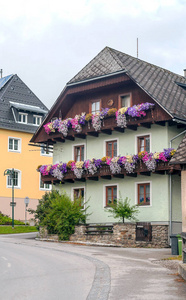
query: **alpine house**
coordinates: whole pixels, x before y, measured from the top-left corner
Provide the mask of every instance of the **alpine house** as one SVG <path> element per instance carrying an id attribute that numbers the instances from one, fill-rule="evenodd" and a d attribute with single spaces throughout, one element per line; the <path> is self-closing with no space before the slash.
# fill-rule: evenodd
<path id="1" fill-rule="evenodd" d="M 181 232 L 181 206 L 180 173 L 181 168 L 179 164 L 169 165 L 169 161 L 173 155 L 182 137 L 177 137 L 184 129 L 186 125 L 186 99 L 185 94 L 186 78 L 154 65 L 110 48 L 106 47 L 75 76 L 68 82 L 49 112 L 43 124 L 32 137 L 31 142 L 53 146 L 53 165 L 44 165 L 39 169 L 44 183 L 51 183 L 60 191 L 64 190 L 70 195 L 73 201 L 76 196 L 82 196 L 88 203 L 90 215 L 87 222 L 96 224 L 116 222 L 105 209 L 110 203 L 114 203 L 120 196 L 131 199 L 131 204 L 139 205 L 139 213 L 137 217 L 140 222 L 147 222 L 154 226 L 161 226 L 162 230 L 166 229 L 165 233 L 167 241 L 170 234 Z"/>
<path id="2" fill-rule="evenodd" d="M 45 151 L 45 147 L 30 147 L 29 142 L 34 133 L 43 120 L 48 111 L 46 107 L 38 98 L 19 77 L 18 75 L 14 74 L 0 78 L 0 134 L 1 140 L 0 177 L 1 184 L 0 193 L 0 212 L 7 215 L 12 216 L 12 207 L 9 205 L 14 205 L 14 218 L 24 221 L 25 219 L 25 198 L 28 197 L 29 201 L 28 208 L 36 209 L 39 200 L 46 190 L 50 189 L 50 185 L 46 185 L 41 182 L 40 177 L 36 170 L 39 164 L 48 164 L 52 162 L 51 153 Z M 33 217 L 29 214 L 26 215 L 27 221 Z"/>

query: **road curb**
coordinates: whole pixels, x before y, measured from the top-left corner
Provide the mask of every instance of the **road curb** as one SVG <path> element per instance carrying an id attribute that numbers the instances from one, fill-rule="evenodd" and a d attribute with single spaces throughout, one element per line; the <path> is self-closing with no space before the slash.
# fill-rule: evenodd
<path id="1" fill-rule="evenodd" d="M 184 264 L 181 262 L 178 267 L 178 271 L 181 277 L 185 280 L 186 280 L 186 264 Z"/>

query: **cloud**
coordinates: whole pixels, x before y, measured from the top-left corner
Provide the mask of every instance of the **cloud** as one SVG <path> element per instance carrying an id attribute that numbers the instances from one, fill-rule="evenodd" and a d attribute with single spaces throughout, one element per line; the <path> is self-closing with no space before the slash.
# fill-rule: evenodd
<path id="1" fill-rule="evenodd" d="M 33 91 L 36 95 L 50 107 L 68 81 L 96 55 L 107 45 L 136 57 L 136 39 L 139 38 L 139 58 L 182 74 L 182 69 L 186 67 L 186 50 L 185 8 L 186 0 L 116 0 L 72 0 L 64 1 L 58 0 L 8 1 L 0 0 L 1 7 L 0 12 L 1 23 L 0 32 L 0 66 L 4 71 L 4 76 L 16 72 Z"/>

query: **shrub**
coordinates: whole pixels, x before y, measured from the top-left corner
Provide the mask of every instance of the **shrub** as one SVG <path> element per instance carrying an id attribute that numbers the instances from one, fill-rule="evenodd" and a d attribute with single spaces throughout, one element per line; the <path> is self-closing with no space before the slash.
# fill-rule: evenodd
<path id="1" fill-rule="evenodd" d="M 136 215 L 139 211 L 137 206 L 135 205 L 130 205 L 130 201 L 127 196 L 124 201 L 123 199 L 122 199 L 120 194 L 120 198 L 115 202 L 117 203 L 111 204 L 110 203 L 109 208 L 107 208 L 107 211 L 111 213 L 114 218 L 117 218 L 122 219 L 123 224 L 125 220 L 125 219 L 137 221 L 136 217 L 135 219 L 135 213 Z"/>
<path id="2" fill-rule="evenodd" d="M 35 215 L 35 219 L 38 223 L 38 226 L 46 226 L 49 234 L 58 234 L 60 240 L 68 240 L 70 235 L 74 233 L 75 225 L 86 222 L 86 218 L 87 216 L 86 211 L 88 207 L 86 209 L 82 208 L 81 203 L 82 199 L 78 199 L 73 202 L 68 195 L 64 192 L 60 195 L 58 191 L 53 191 L 45 194 L 39 202 L 36 211 L 28 210 Z"/>
<path id="3" fill-rule="evenodd" d="M 8 216 L 0 212 L 0 225 L 12 225 L 12 219 Z M 14 225 L 25 225 L 25 223 L 21 221 L 17 220 L 14 220 Z"/>

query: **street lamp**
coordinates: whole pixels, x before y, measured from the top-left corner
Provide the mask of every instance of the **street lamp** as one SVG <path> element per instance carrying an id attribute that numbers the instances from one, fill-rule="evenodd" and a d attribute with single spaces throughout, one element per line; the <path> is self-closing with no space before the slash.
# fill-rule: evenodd
<path id="1" fill-rule="evenodd" d="M 16 206 L 16 202 L 14 202 L 14 168 L 10 169 L 6 169 L 4 172 L 4 176 L 6 175 L 10 176 L 11 181 L 12 185 L 12 202 L 10 202 L 10 206 L 12 206 L 12 227 L 14 230 L 14 206 Z"/>
<path id="2" fill-rule="evenodd" d="M 27 209 L 29 202 L 29 197 L 25 197 L 24 201 L 25 205 L 25 224 L 26 226 L 27 218 Z"/>

